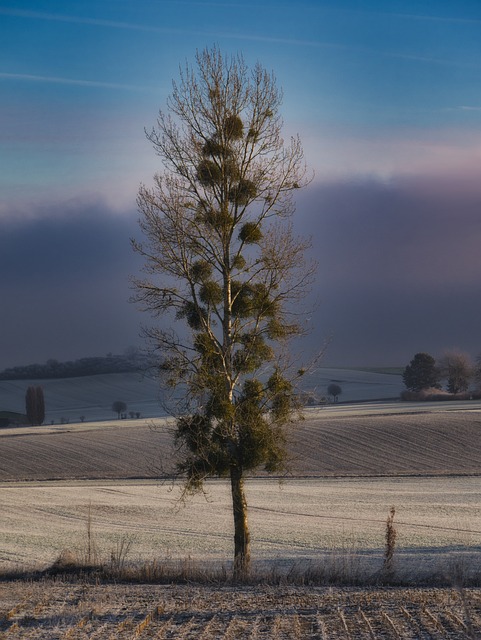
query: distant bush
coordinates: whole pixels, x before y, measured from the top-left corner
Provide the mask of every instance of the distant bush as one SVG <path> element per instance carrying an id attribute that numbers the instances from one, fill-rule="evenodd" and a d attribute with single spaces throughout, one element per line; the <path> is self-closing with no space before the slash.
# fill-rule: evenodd
<path id="1" fill-rule="evenodd" d="M 474 393 L 472 392 L 458 393 L 456 394 L 441 390 L 437 388 L 428 388 L 417 392 L 405 390 L 401 392 L 401 400 L 406 401 L 442 401 L 465 400 L 476 400 L 481 399 L 481 393 L 479 392 Z"/>
<path id="2" fill-rule="evenodd" d="M 8 411 L 0 411 L 0 428 L 9 426 L 10 425 L 28 425 L 28 419 L 26 415 L 21 413 Z"/>

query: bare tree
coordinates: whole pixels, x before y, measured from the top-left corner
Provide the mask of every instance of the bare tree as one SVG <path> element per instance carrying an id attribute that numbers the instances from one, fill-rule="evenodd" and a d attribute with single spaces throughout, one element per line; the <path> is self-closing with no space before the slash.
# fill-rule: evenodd
<path id="1" fill-rule="evenodd" d="M 441 360 L 440 365 L 441 376 L 447 380 L 447 390 L 454 395 L 465 391 L 469 388 L 469 384 L 473 374 L 473 367 L 469 355 L 459 351 L 453 350 L 446 352 Z"/>
<path id="2" fill-rule="evenodd" d="M 303 258 L 309 243 L 294 236 L 290 219 L 294 211 L 293 192 L 308 183 L 301 144 L 296 136 L 286 145 L 281 137 L 282 121 L 279 114 L 281 96 L 273 76 L 257 64 L 250 73 L 241 56 L 226 58 L 215 48 L 197 53 L 195 66 L 185 65 L 168 101 L 168 113 L 160 112 L 155 129 L 146 134 L 163 164 L 164 172 L 155 176 L 154 188 L 140 187 L 138 199 L 144 242 L 133 242 L 135 249 L 145 258 L 145 279 L 136 280 L 136 299 L 146 311 L 163 318 L 163 325 L 145 330 L 152 347 L 160 357 L 160 371 L 169 386 L 183 385 L 183 401 L 171 411 L 177 415 L 175 438 L 178 450 L 177 472 L 185 477 L 185 492 L 198 491 L 208 476 L 230 477 L 234 523 L 234 576 L 238 579 L 249 574 L 250 544 L 244 478 L 246 472 L 261 466 L 269 472 L 279 471 L 286 462 L 286 426 L 295 419 L 298 408 L 292 378 L 286 374 L 289 360 L 284 347 L 289 338 L 303 334 L 299 302 L 309 289 L 315 268 Z"/>

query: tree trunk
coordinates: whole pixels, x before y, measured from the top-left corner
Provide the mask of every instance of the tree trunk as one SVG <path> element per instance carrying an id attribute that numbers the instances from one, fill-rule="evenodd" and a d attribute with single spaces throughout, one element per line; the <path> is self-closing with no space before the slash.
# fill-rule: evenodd
<path id="1" fill-rule="evenodd" d="M 234 557 L 234 580 L 243 580 L 248 577 L 250 569 L 250 536 L 248 527 L 247 508 L 242 470 L 236 466 L 232 466 L 230 471 L 232 500 L 234 523 L 234 540 L 235 544 Z"/>

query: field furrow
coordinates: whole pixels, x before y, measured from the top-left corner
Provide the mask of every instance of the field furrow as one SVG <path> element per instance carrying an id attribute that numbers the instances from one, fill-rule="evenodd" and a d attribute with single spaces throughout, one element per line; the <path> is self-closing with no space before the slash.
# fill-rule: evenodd
<path id="1" fill-rule="evenodd" d="M 41 585 L 24 585 L 23 589 L 33 588 L 33 595 L 42 595 L 41 606 L 25 607 L 25 598 L 12 608 L 8 627 L 1 631 L 0 638 L 51 640 L 55 639 L 74 640 L 147 639 L 210 640 L 216 638 L 241 640 L 284 639 L 295 640 L 345 639 L 426 640 L 475 638 L 480 629 L 479 590 L 458 591 L 446 589 L 377 589 L 365 590 L 328 588 L 236 587 L 218 588 L 185 586 L 85 585 L 77 587 L 56 582 L 46 582 Z M 22 585 L 16 582 L 12 589 L 21 596 Z"/>
<path id="2" fill-rule="evenodd" d="M 359 408 L 357 414 L 342 407 L 326 411 L 306 412 L 306 420 L 297 425 L 290 436 L 291 474 L 295 476 L 347 476 L 480 474 L 481 465 L 481 413 L 475 410 L 430 411 L 397 415 L 390 404 L 390 408 L 367 416 Z M 168 421 L 158 419 L 153 428 L 150 420 L 123 420 L 111 422 L 86 423 L 0 430 L 2 456 L 0 460 L 0 481 L 90 478 L 124 478 L 155 477 L 172 467 L 172 434 Z"/>

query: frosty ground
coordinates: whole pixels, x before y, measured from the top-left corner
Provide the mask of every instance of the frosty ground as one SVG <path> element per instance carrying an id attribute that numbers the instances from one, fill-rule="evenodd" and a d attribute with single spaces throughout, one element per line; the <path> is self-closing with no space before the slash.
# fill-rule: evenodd
<path id="1" fill-rule="evenodd" d="M 282 478 L 250 477 L 247 482 L 254 560 L 265 565 L 298 568 L 312 562 L 350 562 L 352 572 L 374 571 L 382 564 L 386 518 L 392 506 L 396 508 L 395 523 L 398 532 L 396 558 L 405 575 L 415 569 L 418 576 L 460 571 L 480 564 L 481 508 L 481 406 L 477 403 L 443 403 L 424 406 L 395 403 L 367 403 L 307 410 L 305 419 L 291 435 L 291 472 Z M 119 421 L 5 429 L 0 432 L 2 516 L 0 527 L 0 566 L 27 568 L 51 564 L 64 550 L 83 554 L 88 532 L 103 560 L 128 541 L 129 560 L 140 562 L 153 558 L 176 561 L 183 558 L 227 564 L 232 556 L 232 518 L 228 482 L 214 479 L 207 484 L 207 493 L 181 503 L 179 487 L 158 476 L 171 460 L 171 424 L 167 419 L 132 421 Z"/>
<path id="2" fill-rule="evenodd" d="M 59 580 L 0 582 L 0 637 L 17 638 L 415 638 L 474 638 L 481 625 L 481 596 L 479 588 L 465 588 L 462 584 L 478 584 L 481 561 L 481 405 L 475 402 L 416 405 L 387 401 L 310 409 L 290 439 L 291 471 L 285 478 L 252 477 L 247 480 L 255 575 L 277 577 L 268 587 L 265 579 L 252 586 L 230 586 L 226 577 L 217 584 L 137 585 L 96 584 L 96 579 L 70 583 Z M 207 496 L 198 496 L 182 505 L 178 489 L 158 480 L 159 472 L 170 459 L 171 428 L 166 418 L 116 421 L 110 412 L 110 420 L 60 424 L 0 430 L 0 487 L 3 511 L 0 526 L 0 569 L 24 571 L 48 569 L 60 555 L 94 559 L 101 564 L 118 557 L 137 566 L 157 562 L 185 573 L 214 568 L 227 577 L 232 551 L 232 520 L 228 486 L 224 480 L 209 481 Z M 393 505 L 397 535 L 395 558 L 396 580 L 406 588 L 379 588 L 373 581 L 383 566 L 385 521 Z M 79 415 L 87 409 L 82 395 L 74 409 Z M 330 587 L 301 584 L 311 578 Z"/>
<path id="3" fill-rule="evenodd" d="M 481 536 L 480 481 L 474 477 L 441 478 L 290 479 L 281 484 L 274 480 L 252 478 L 247 484 L 254 556 L 257 564 L 299 572 L 311 563 L 343 563 L 353 576 L 382 569 L 385 521 L 392 505 L 396 507 L 397 549 L 396 560 L 403 575 L 442 574 L 448 581 L 450 572 L 468 569 L 481 561 L 479 541 Z M 228 564 L 232 554 L 232 517 L 227 483 L 218 480 L 207 483 L 207 496 L 196 496 L 183 505 L 176 490 L 153 481 L 64 481 L 60 482 L 11 483 L 2 487 L 2 519 L 0 525 L 0 565 L 5 569 L 15 567 L 24 569 L 50 566 L 62 552 L 68 551 L 80 558 L 87 555 L 87 533 L 97 560 L 107 562 L 120 546 L 129 543 L 128 560 L 140 563 L 156 558 L 159 562 L 190 560 L 197 563 Z"/>

